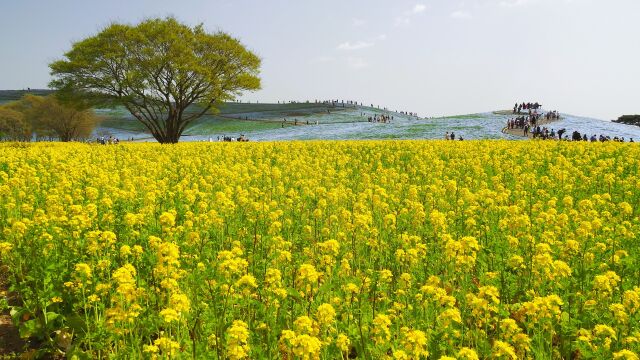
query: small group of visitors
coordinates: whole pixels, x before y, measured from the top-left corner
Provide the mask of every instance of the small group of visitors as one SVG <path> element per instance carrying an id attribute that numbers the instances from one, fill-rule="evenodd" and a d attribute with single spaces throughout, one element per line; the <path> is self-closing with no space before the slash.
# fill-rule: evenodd
<path id="1" fill-rule="evenodd" d="M 587 135 L 585 134 L 582 135 L 581 139 L 578 138 L 580 138 L 581 134 L 579 132 L 575 131 L 573 135 L 574 138 L 577 139 L 576 141 L 580 141 L 601 142 L 606 142 L 610 141 L 617 142 L 624 142 L 626 141 L 624 137 L 622 137 L 614 136 L 612 139 L 610 136 L 606 136 L 602 134 L 598 135 L 597 137 L 594 133 L 587 141 Z M 627 141 L 633 143 L 635 139 L 631 138 Z"/>
<path id="2" fill-rule="evenodd" d="M 240 135 L 240 136 L 236 138 L 223 135 L 222 137 L 218 136 L 217 139 L 218 141 L 229 142 L 247 142 L 250 140 L 243 134 Z M 209 137 L 209 141 L 212 142 L 212 139 L 210 138 Z"/>
<path id="3" fill-rule="evenodd" d="M 454 132 L 449 133 L 448 130 L 445 135 L 445 140 L 456 140 L 456 136 Z M 464 140 L 462 136 L 458 136 L 458 140 L 461 141 L 463 141 Z"/>
<path id="4" fill-rule="evenodd" d="M 120 140 L 116 137 L 110 136 L 107 138 L 105 136 L 101 136 L 96 139 L 96 143 L 103 145 L 110 145 L 114 144 L 115 145 L 119 144 Z"/>
<path id="5" fill-rule="evenodd" d="M 528 111 L 541 109 L 542 105 L 537 102 L 533 103 L 529 102 L 528 103 L 522 102 L 524 103 L 516 103 L 513 108 L 513 114 L 519 114 L 524 110 L 528 110 Z"/>
<path id="6" fill-rule="evenodd" d="M 316 99 L 316 103 L 319 103 L 331 105 L 335 107 L 355 106 L 359 105 L 364 106 L 362 102 L 358 103 L 360 102 L 349 100 L 345 100 L 335 99 L 318 102 Z M 407 116 L 418 117 L 417 112 L 402 111 L 397 110 L 393 112 Z M 373 108 L 381 109 L 385 111 L 391 111 L 385 107 L 382 108 L 373 104 L 368 105 Z"/>
<path id="7" fill-rule="evenodd" d="M 306 125 L 311 125 L 314 123 L 317 125 L 319 124 L 319 120 L 315 120 L 315 122 L 311 122 L 307 119 L 306 121 Z M 294 119 L 293 124 L 294 126 L 301 125 L 304 123 L 298 121 L 298 119 Z M 287 123 L 287 119 L 285 118 L 284 118 L 281 124 L 281 127 L 284 128 Z"/>
<path id="8" fill-rule="evenodd" d="M 608 141 L 621 142 L 625 142 L 625 138 L 616 136 L 612 138 L 601 134 L 598 136 L 594 134 L 589 138 L 586 133 L 582 134 L 578 131 L 573 131 L 569 139 L 569 135 L 565 135 L 567 132 L 565 128 L 560 129 L 556 132 L 553 128 L 542 127 L 538 126 L 533 128 L 532 128 L 530 133 L 534 139 L 551 140 L 574 141 L 606 142 Z M 634 142 L 633 138 L 629 138 L 629 142 Z"/>
<path id="9" fill-rule="evenodd" d="M 370 116 L 367 118 L 368 122 L 379 123 L 390 123 L 394 118 L 394 116 L 386 115 L 375 114 L 374 116 Z"/>
<path id="10" fill-rule="evenodd" d="M 544 115 L 544 116 L 546 120 L 558 120 L 560 119 L 560 115 L 558 111 L 556 110 L 548 112 Z"/>
<path id="11" fill-rule="evenodd" d="M 554 129 L 550 129 L 546 127 L 535 126 L 532 130 L 531 134 L 534 139 L 540 139 L 544 140 L 555 139 L 556 135 L 556 133 Z M 557 133 L 558 139 L 560 139 L 561 141 L 563 134 L 567 131 L 564 129 L 560 129 Z"/>

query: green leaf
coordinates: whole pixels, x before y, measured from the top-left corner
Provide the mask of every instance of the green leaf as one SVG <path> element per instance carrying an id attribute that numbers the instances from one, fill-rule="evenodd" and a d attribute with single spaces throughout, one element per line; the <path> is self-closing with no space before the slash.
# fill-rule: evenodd
<path id="1" fill-rule="evenodd" d="M 87 328 L 86 322 L 85 321 L 83 317 L 77 314 L 71 314 L 66 317 L 66 324 L 72 329 L 74 333 L 82 334 L 86 332 Z"/>
<path id="2" fill-rule="evenodd" d="M 33 319 L 27 321 L 20 324 L 19 329 L 19 333 L 21 338 L 39 337 L 41 334 L 43 329 L 40 323 L 37 319 Z"/>

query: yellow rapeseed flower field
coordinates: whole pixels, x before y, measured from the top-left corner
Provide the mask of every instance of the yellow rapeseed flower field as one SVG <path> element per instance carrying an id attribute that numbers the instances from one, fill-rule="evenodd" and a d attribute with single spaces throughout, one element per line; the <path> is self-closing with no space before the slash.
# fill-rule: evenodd
<path id="1" fill-rule="evenodd" d="M 41 352 L 64 353 L 70 358 L 331 359 L 445 359 L 596 358 L 637 359 L 640 352 L 640 148 L 634 144 L 543 142 L 348 141 L 330 142 L 140 144 L 109 146 L 77 144 L 0 144 L 0 267 L 19 300 L 10 310 L 22 336 L 39 340 Z"/>

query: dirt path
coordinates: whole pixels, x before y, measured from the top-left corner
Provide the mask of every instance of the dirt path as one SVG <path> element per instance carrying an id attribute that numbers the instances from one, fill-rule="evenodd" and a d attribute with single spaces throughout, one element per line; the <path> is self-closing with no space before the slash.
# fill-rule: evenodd
<path id="1" fill-rule="evenodd" d="M 23 351 L 25 343 L 20 337 L 17 327 L 14 326 L 8 310 L 0 312 L 0 359 L 8 359 L 17 358 L 19 353 Z M 6 278 L 7 269 L 0 265 L 0 298 L 6 298 L 9 302 L 11 304 L 13 300 L 8 292 L 8 282 Z"/>

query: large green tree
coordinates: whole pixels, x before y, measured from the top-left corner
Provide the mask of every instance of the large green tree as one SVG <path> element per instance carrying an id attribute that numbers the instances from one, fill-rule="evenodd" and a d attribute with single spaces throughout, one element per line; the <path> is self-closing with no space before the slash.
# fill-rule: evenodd
<path id="1" fill-rule="evenodd" d="M 137 25 L 112 24 L 97 34 L 74 44 L 63 60 L 56 61 L 50 65 L 53 80 L 50 85 L 58 90 L 63 97 L 81 97 L 97 103 L 112 105 L 121 105 L 128 109 L 134 117 L 146 126 L 159 143 L 176 143 L 186 128 L 194 121 L 208 112 L 215 111 L 217 105 L 221 102 L 233 99 L 244 91 L 260 89 L 259 69 L 261 60 L 237 40 L 223 32 L 207 33 L 202 26 L 190 27 L 180 23 L 174 18 L 146 20 Z"/>

